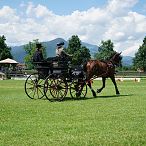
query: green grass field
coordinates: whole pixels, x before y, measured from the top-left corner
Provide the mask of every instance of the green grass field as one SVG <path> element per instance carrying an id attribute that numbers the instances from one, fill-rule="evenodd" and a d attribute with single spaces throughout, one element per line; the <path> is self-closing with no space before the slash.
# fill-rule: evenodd
<path id="1" fill-rule="evenodd" d="M 62 102 L 50 102 L 44 98 L 45 99 L 35 100 L 29 99 L 24 92 L 24 81 L 20 81 L 8 80 L 0 81 L 0 146 L 95 146 L 99 145 L 104 146 L 141 146 L 146 145 L 146 80 L 142 79 L 140 83 L 132 81 L 117 82 L 121 95 L 116 97 L 114 87 L 110 80 L 107 81 L 106 88 L 99 94 L 97 98 L 93 98 L 89 89 L 86 99 L 82 100 L 66 100 Z M 94 88 L 101 86 L 101 81 L 94 81 Z"/>

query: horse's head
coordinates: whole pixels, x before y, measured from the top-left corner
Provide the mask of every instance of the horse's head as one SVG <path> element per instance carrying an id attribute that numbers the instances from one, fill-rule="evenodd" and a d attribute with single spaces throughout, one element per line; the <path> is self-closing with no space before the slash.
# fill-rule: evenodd
<path id="1" fill-rule="evenodd" d="M 122 58 L 121 53 L 123 52 L 118 53 L 117 51 L 110 60 L 111 62 L 117 66 L 119 66 L 121 63 Z"/>

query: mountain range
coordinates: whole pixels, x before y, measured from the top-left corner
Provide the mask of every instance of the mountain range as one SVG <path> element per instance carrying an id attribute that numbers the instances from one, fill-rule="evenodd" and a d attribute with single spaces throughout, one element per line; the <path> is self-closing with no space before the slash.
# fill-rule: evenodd
<path id="1" fill-rule="evenodd" d="M 68 45 L 68 41 L 65 40 L 61 38 L 56 38 L 56 39 L 49 41 L 45 42 L 41 42 L 42 44 L 46 49 L 47 57 L 51 57 L 55 56 L 56 45 L 57 43 L 63 41 L 65 43 L 64 47 L 67 47 Z M 16 62 L 24 63 L 24 58 L 26 54 L 25 50 L 24 49 L 24 45 L 20 45 L 22 46 L 17 46 L 11 47 L 11 49 L 12 47 L 11 52 L 13 56 L 14 60 L 18 61 Z M 82 44 L 82 46 L 86 46 L 90 51 L 91 56 L 94 56 L 95 53 L 98 52 L 99 47 L 96 45 L 91 44 L 83 42 L 81 42 Z M 124 66 L 131 66 L 132 64 L 132 59 L 134 59 L 130 56 L 123 56 L 123 57 L 122 61 Z"/>

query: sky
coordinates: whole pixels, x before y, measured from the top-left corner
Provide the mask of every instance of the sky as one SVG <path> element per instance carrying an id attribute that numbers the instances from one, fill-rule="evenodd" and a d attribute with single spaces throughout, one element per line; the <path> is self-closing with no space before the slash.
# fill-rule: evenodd
<path id="1" fill-rule="evenodd" d="M 127 56 L 134 56 L 146 35 L 146 0 L 29 0 L 0 0 L 0 35 L 4 35 L 6 38 L 6 43 L 10 46 L 16 46 L 25 44 L 38 38 L 40 42 L 48 41 L 52 40 L 56 38 L 62 38 L 66 40 L 70 39 L 72 35 L 78 35 L 81 41 L 99 46 L 102 40 L 106 41 L 106 40 L 110 39 L 114 44 L 114 50 L 121 52 L 122 50 L 122 55 Z"/>

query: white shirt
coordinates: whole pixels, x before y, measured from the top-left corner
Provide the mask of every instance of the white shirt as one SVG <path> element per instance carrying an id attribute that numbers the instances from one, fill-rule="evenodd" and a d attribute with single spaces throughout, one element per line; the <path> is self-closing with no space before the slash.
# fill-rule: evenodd
<path id="1" fill-rule="evenodd" d="M 57 48 L 56 51 L 56 56 L 61 56 L 62 50 L 63 52 L 63 47 L 59 48 Z"/>

